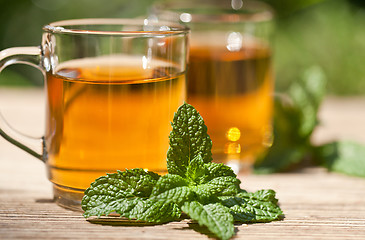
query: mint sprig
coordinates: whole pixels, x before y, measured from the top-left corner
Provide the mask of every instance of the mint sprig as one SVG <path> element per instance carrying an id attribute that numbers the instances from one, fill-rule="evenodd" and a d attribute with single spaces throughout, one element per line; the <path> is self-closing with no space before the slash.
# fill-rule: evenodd
<path id="1" fill-rule="evenodd" d="M 213 163 L 211 151 L 212 143 L 207 132 L 207 128 L 200 114 L 190 105 L 185 103 L 179 108 L 174 117 L 173 126 L 170 136 L 170 147 L 167 154 L 167 162 L 168 174 L 161 176 L 155 173 L 141 169 L 126 170 L 100 177 L 85 191 L 85 195 L 82 200 L 82 207 L 85 217 L 108 215 L 115 212 L 126 218 L 152 223 L 164 223 L 179 219 L 183 212 L 200 225 L 205 227 L 218 238 L 223 240 L 231 238 L 234 234 L 234 222 L 248 223 L 257 222 L 266 222 L 281 219 L 283 215 L 273 190 L 263 190 L 253 193 L 249 193 L 244 190 L 240 189 L 240 181 L 231 168 L 223 164 Z"/>

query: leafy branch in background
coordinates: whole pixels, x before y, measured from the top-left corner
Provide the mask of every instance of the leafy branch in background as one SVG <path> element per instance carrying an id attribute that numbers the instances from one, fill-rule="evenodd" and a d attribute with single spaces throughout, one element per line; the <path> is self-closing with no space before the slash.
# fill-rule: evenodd
<path id="1" fill-rule="evenodd" d="M 319 122 L 318 116 L 318 110 L 326 92 L 326 87 L 327 79 L 320 67 L 313 67 L 304 72 L 300 80 L 293 83 L 285 94 L 278 95 L 275 99 L 274 130 L 274 144 L 268 152 L 266 156 L 255 164 L 254 168 L 256 173 L 267 173 L 287 171 L 302 164 L 309 159 L 312 163 L 323 166 L 330 170 L 350 175 L 365 177 L 365 147 L 358 143 L 347 141 L 337 141 L 318 146 L 311 144 L 311 136 L 316 127 Z"/>

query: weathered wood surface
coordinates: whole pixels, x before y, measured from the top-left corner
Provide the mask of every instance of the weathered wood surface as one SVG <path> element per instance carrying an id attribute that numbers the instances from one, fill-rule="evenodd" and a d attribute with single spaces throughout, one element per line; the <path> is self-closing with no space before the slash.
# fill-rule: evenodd
<path id="1" fill-rule="evenodd" d="M 0 239 L 208 239 L 205 235 L 200 234 L 193 230 L 197 225 L 186 220 L 157 226 L 116 226 L 92 224 L 86 221 L 79 212 L 73 212 L 62 208 L 55 204 L 52 199 L 51 185 L 47 180 L 43 163 L 18 149 L 0 138 Z M 300 172 L 268 175 L 253 175 L 241 176 L 242 187 L 250 191 L 266 188 L 271 188 L 276 190 L 282 208 L 285 213 L 285 220 L 263 224 L 236 225 L 237 234 L 234 239 L 365 239 L 365 179 L 346 176 L 327 172 L 320 168 L 309 168 Z M 339 100 L 334 98 L 326 99 L 321 112 L 322 126 L 315 135 L 315 141 L 322 142 L 331 138 L 344 137 L 364 142 L 365 102 L 363 98 Z M 41 135 L 44 121 L 43 104 L 43 93 L 39 90 L 7 90 L 0 90 L 0 109 L 4 114 L 17 128 L 30 134 Z"/>

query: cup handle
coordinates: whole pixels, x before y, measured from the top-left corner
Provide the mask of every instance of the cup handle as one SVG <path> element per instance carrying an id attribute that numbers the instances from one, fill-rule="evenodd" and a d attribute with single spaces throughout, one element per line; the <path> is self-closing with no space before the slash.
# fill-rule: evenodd
<path id="1" fill-rule="evenodd" d="M 0 135 L 8 141 L 18 147 L 29 153 L 44 162 L 46 159 L 46 154 L 44 137 L 39 138 L 35 138 L 27 136 L 19 132 L 10 126 L 0 112 Z M 13 64 L 25 64 L 33 66 L 42 71 L 43 75 L 45 75 L 45 71 L 41 64 L 42 56 L 42 52 L 40 47 L 15 47 L 6 49 L 0 52 L 0 72 L 6 67 Z"/>

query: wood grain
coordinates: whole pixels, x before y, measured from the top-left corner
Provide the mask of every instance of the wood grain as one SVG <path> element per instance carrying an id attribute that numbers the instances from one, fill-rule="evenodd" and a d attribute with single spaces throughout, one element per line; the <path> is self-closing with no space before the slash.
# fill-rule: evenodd
<path id="1" fill-rule="evenodd" d="M 153 226 L 118 226 L 96 224 L 90 223 L 83 218 L 80 212 L 75 212 L 61 208 L 53 202 L 51 186 L 47 179 L 43 163 L 24 153 L 0 138 L 0 239 L 186 239 L 208 239 L 208 237 L 195 231 L 197 229 L 202 232 L 206 231 L 188 220 Z M 365 179 L 330 173 L 320 168 L 307 168 L 299 172 L 282 174 L 262 175 L 241 175 L 242 187 L 250 191 L 267 188 L 273 188 L 276 192 L 285 215 L 285 220 L 269 223 L 235 225 L 237 233 L 234 239 L 365 239 Z M 12 90 L 0 91 L 0 109 L 7 109 L 7 118 L 17 118 L 20 127 L 34 133 L 42 131 L 43 122 L 37 121 L 37 117 L 42 116 L 43 108 L 43 93 L 39 90 L 30 89 L 28 90 Z M 327 108 L 322 111 L 333 114 L 328 108 L 336 108 L 340 113 L 342 108 L 347 112 L 349 108 L 344 104 L 339 108 L 326 101 Z M 23 116 L 23 122 L 17 116 L 17 111 L 37 115 L 28 121 L 27 116 Z M 28 104 L 36 104 L 30 108 Z M 362 120 L 357 123 L 362 126 Z M 355 100 L 347 103 L 354 104 Z M 327 119 L 328 115 L 321 116 Z M 12 98 L 17 98 L 12 103 Z M 337 133 L 341 138 L 341 133 Z"/>

